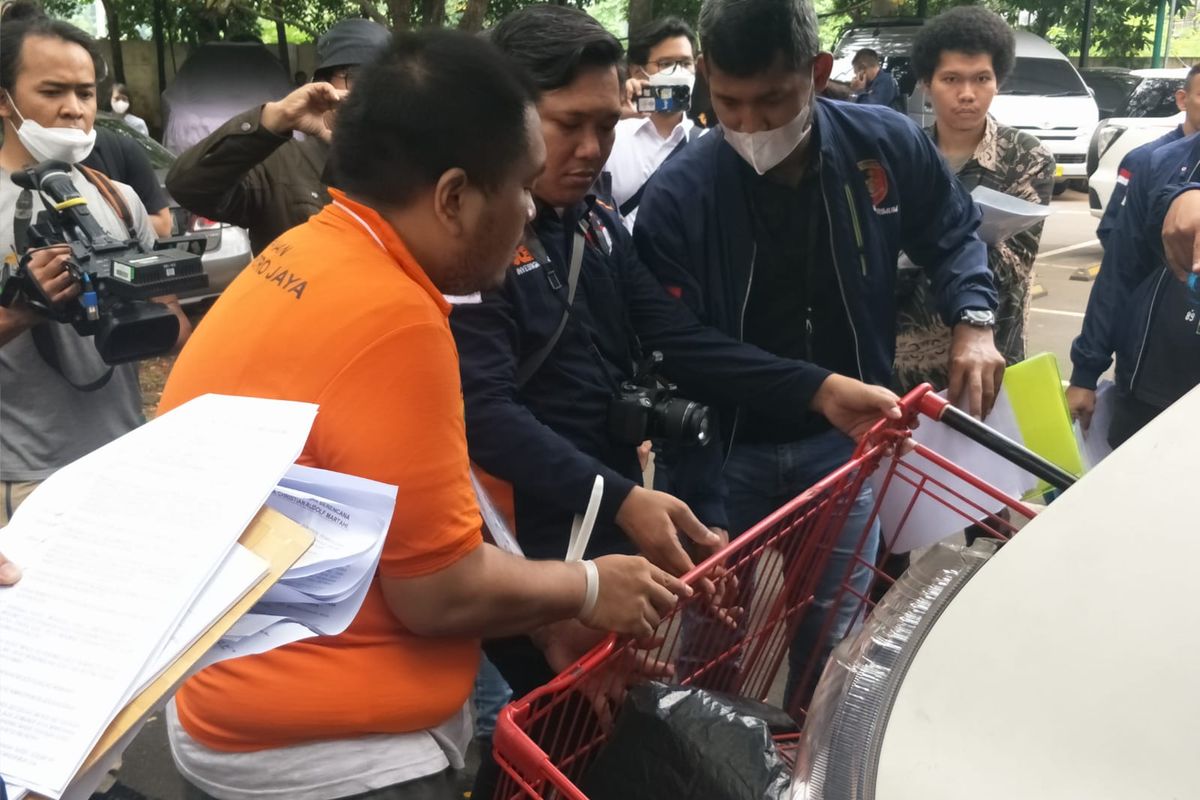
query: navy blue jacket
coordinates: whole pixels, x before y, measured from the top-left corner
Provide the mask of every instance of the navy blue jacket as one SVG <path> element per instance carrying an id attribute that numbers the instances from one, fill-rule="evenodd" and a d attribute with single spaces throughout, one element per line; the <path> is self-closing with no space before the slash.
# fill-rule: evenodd
<path id="1" fill-rule="evenodd" d="M 927 135 L 908 118 L 885 108 L 817 99 L 812 145 L 817 148 L 822 193 L 832 227 L 828 232 L 840 289 L 854 337 L 858 377 L 869 383 L 889 385 L 894 358 L 897 314 L 896 287 L 898 253 L 902 250 L 928 270 L 943 318 L 951 325 L 965 309 L 996 309 L 997 299 L 984 245 L 975 234 L 980 214 Z M 758 249 L 743 183 L 745 165 L 717 128 L 688 147 L 651 177 L 640 207 L 634 237 L 641 258 L 673 295 L 680 296 L 702 321 L 740 339 Z M 681 482 L 697 489 L 678 488 L 687 502 L 719 485 L 720 460 L 703 465 L 691 458 Z M 722 431 L 728 442 L 736 432 L 736 411 L 727 407 L 722 414 Z"/>
<path id="2" fill-rule="evenodd" d="M 1200 137 L 1194 135 L 1161 147 L 1151 155 L 1148 167 L 1133 175 L 1128 184 L 1123 208 L 1106 245 L 1100 271 L 1090 295 L 1081 333 L 1073 343 L 1071 353 L 1073 365 L 1071 385 L 1092 390 L 1116 355 L 1115 375 L 1118 386 L 1135 395 L 1139 369 L 1154 311 L 1163 290 L 1172 279 L 1163 259 L 1160 230 L 1171 199 L 1188 186 L 1179 186 L 1195 181 L 1200 158 Z"/>
<path id="3" fill-rule="evenodd" d="M 756 409 L 806 409 L 827 372 L 804 362 L 784 360 L 734 340 L 700 323 L 684 304 L 671 296 L 638 259 L 631 239 L 614 208 L 591 197 L 560 217 L 551 209 L 542 209 L 533 226 L 549 264 L 522 246 L 501 290 L 483 294 L 480 303 L 456 305 L 450 317 L 460 356 L 470 457 L 488 474 L 511 485 L 517 537 L 527 556 L 562 558 L 566 552 L 572 517 L 585 511 L 596 474 L 605 477 L 605 492 L 588 554 L 631 552 L 633 547 L 614 523 L 617 510 L 642 476 L 634 445 L 616 443 L 607 430 L 609 404 L 621 381 L 631 377 L 637 353 L 663 352 L 663 374 L 678 384 L 681 396 L 704 403 L 752 403 Z M 587 238 L 580 280 L 565 330 L 543 365 L 523 387 L 516 386 L 518 366 L 551 339 L 566 305 L 570 241 L 582 221 Z M 724 506 L 718 497 L 692 506 L 702 523 L 724 526 Z"/>
<path id="4" fill-rule="evenodd" d="M 1121 161 L 1118 168 L 1118 176 L 1112 192 L 1097 229 L 1097 236 L 1103 246 L 1107 245 L 1108 238 L 1116 227 L 1120 211 L 1124 204 L 1129 181 L 1135 174 L 1143 172 L 1148 168 L 1153 153 L 1163 146 L 1179 140 L 1184 137 L 1183 128 L 1180 124 L 1166 134 L 1151 142 L 1142 145 L 1127 153 Z"/>
<path id="5" fill-rule="evenodd" d="M 855 98 L 857 103 L 880 105 L 894 108 L 900 92 L 897 82 L 890 72 L 881 69 L 874 79 L 866 85 L 865 90 L 857 94 Z"/>
<path id="6" fill-rule="evenodd" d="M 890 379 L 895 350 L 897 257 L 902 248 L 914 262 L 928 268 L 944 319 L 950 325 L 964 309 L 995 309 L 997 300 L 984 245 L 977 237 L 978 211 L 926 134 L 906 117 L 887 109 L 818 99 L 814 121 L 814 143 L 819 151 L 821 187 L 832 228 L 828 231 L 838 279 L 855 338 L 859 379 L 886 386 Z M 651 178 L 640 207 L 634 238 L 640 257 L 672 294 L 681 297 L 702 321 L 739 338 L 758 248 L 741 175 L 744 164 L 717 128 L 688 147 Z"/>

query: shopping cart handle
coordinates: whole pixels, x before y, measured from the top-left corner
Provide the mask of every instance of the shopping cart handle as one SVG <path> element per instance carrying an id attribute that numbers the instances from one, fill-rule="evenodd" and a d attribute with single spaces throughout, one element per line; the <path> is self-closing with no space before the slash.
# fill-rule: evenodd
<path id="1" fill-rule="evenodd" d="M 1075 476 L 957 408 L 946 399 L 932 392 L 928 392 L 919 398 L 919 410 L 924 414 L 963 434 L 973 441 L 1060 490 L 1066 490 L 1077 481 Z"/>

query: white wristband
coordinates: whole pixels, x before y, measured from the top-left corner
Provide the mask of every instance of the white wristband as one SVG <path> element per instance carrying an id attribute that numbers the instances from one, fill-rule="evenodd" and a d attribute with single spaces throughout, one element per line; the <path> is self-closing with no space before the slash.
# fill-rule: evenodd
<path id="1" fill-rule="evenodd" d="M 586 620 L 594 610 L 598 599 L 599 589 L 599 574 L 596 566 L 592 560 L 586 560 L 578 562 L 584 567 L 586 580 L 585 593 L 584 599 L 579 612 L 577 618 Z"/>

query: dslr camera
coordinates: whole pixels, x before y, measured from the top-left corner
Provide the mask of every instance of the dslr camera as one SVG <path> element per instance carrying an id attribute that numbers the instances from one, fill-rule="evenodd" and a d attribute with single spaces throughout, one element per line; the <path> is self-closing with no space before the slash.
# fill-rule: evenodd
<path id="1" fill-rule="evenodd" d="M 710 440 L 710 412 L 708 407 L 692 401 L 675 397 L 676 386 L 662 379 L 658 373 L 663 359 L 662 352 L 655 351 L 638 366 L 633 380 L 622 383 L 619 392 L 610 404 L 608 417 L 609 435 L 620 443 L 636 446 L 649 439 L 662 439 L 683 444 L 707 445 Z"/>
<path id="2" fill-rule="evenodd" d="M 72 181 L 68 163 L 47 160 L 12 176 L 18 186 L 41 195 L 45 208 L 28 230 L 28 245 L 35 249 L 64 244 L 71 248 L 66 270 L 81 284 L 80 297 L 64 305 L 54 305 L 28 269 L 31 252 L 23 253 L 15 270 L 6 266 L 0 276 L 0 306 L 9 307 L 20 300 L 55 322 L 71 324 L 81 336 L 91 336 L 104 363 L 120 364 L 167 352 L 176 344 L 180 322 L 168 308 L 148 298 L 206 287 L 209 281 L 202 268 L 203 239 L 183 237 L 158 242 L 168 247 L 147 252 L 137 240 L 120 240 L 108 234 L 95 218 Z M 176 243 L 188 246 L 188 250 L 168 246 Z"/>

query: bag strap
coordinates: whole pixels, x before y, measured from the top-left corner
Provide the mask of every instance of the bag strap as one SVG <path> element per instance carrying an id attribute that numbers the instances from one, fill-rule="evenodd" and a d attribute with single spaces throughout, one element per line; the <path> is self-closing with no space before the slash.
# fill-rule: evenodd
<path id="1" fill-rule="evenodd" d="M 117 188 L 107 176 L 95 169 L 79 164 L 78 167 L 84 175 L 98 190 L 123 223 L 130 239 L 135 240 L 139 239 L 130 208 Z"/>
<path id="2" fill-rule="evenodd" d="M 32 327 L 31 334 L 36 350 L 42 359 L 50 368 L 61 376 L 68 384 L 79 392 L 88 393 L 97 391 L 107 385 L 113 376 L 116 369 L 110 366 L 99 378 L 87 383 L 79 384 L 68 377 L 62 367 L 56 343 L 48 326 L 55 323 L 44 322 Z"/>
<path id="3" fill-rule="evenodd" d="M 629 199 L 624 203 L 620 205 L 619 210 L 622 217 L 626 217 L 636 209 L 639 205 L 649 180 L 648 178 Z M 663 164 L 667 163 L 670 159 L 679 153 L 683 147 L 693 140 L 690 130 L 689 134 L 682 139 L 663 160 Z M 694 126 L 693 131 L 698 130 Z"/>
<path id="4" fill-rule="evenodd" d="M 536 374 L 555 347 L 564 330 L 571 312 L 580 274 L 585 248 L 585 243 L 582 231 L 577 229 L 572 240 L 567 286 L 568 290 L 566 305 L 556 329 L 548 341 L 529 358 L 519 365 L 515 378 L 516 388 L 521 389 Z M 532 241 L 536 241 L 536 234 L 530 229 Z"/>

